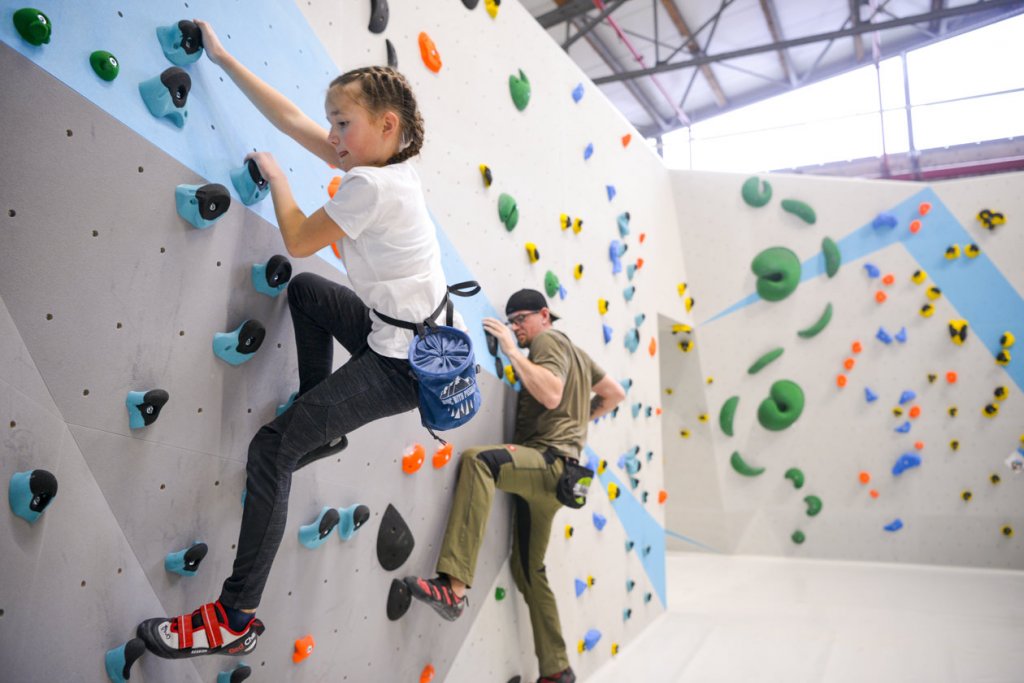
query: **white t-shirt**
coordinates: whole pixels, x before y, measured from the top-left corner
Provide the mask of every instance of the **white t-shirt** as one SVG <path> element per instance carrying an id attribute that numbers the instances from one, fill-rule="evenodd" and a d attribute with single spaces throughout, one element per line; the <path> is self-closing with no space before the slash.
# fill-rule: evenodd
<path id="1" fill-rule="evenodd" d="M 434 226 L 427 210 L 419 176 L 408 161 L 383 167 L 362 166 L 351 169 L 344 177 L 333 198 L 324 206 L 325 212 L 344 230 L 345 236 L 340 242 L 340 250 L 353 290 L 367 306 L 395 319 L 416 323 L 428 318 L 443 299 L 447 287 Z M 384 322 L 371 312 L 372 330 L 368 338 L 369 348 L 386 357 L 407 358 L 413 332 Z M 467 328 L 456 311 L 454 326 L 462 330 Z M 445 323 L 444 311 L 435 319 L 440 325 Z"/>

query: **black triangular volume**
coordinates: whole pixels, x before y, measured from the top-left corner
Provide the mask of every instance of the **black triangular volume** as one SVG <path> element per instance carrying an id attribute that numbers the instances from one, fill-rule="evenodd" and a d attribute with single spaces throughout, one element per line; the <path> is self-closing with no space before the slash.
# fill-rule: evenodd
<path id="1" fill-rule="evenodd" d="M 393 579 L 389 592 L 387 602 L 387 616 L 389 620 L 394 621 L 398 620 L 406 613 L 410 606 L 411 602 L 411 594 L 404 581 L 397 579 Z"/>
<path id="2" fill-rule="evenodd" d="M 378 561 L 385 570 L 392 571 L 398 569 L 410 556 L 415 543 L 412 533 L 402 516 L 393 505 L 389 504 L 382 518 L 377 537 L 377 551 Z"/>

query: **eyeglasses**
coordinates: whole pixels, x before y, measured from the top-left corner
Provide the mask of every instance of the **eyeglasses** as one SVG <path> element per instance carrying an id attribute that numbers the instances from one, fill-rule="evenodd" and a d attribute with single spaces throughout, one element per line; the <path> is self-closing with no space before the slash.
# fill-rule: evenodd
<path id="1" fill-rule="evenodd" d="M 522 325 L 523 322 L 528 316 L 539 313 L 541 311 L 532 311 L 520 314 L 506 320 L 506 324 L 511 327 L 518 326 Z"/>

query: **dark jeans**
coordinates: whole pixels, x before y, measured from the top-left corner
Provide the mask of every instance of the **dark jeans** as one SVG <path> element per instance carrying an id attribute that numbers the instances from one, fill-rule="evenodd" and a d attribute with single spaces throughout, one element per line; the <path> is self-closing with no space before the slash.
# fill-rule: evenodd
<path id="1" fill-rule="evenodd" d="M 417 390 L 406 360 L 384 357 L 367 347 L 367 339 L 371 326 L 368 307 L 349 289 L 312 273 L 300 273 L 289 282 L 287 292 L 296 338 L 300 384 L 299 395 L 288 410 L 258 431 L 249 445 L 246 486 L 247 492 L 232 576 L 225 581 L 220 599 L 224 605 L 238 609 L 254 609 L 258 606 L 273 561 L 284 534 L 292 473 L 313 461 L 308 453 L 374 420 L 417 408 Z M 348 362 L 331 374 L 334 338 L 353 355 Z"/>

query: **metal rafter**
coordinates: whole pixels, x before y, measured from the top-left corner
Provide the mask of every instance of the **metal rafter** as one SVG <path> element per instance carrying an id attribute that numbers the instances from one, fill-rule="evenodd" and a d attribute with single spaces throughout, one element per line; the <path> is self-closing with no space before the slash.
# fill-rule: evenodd
<path id="1" fill-rule="evenodd" d="M 862 22 L 855 26 L 828 33 L 816 34 L 765 45 L 757 46 L 714 55 L 700 55 L 681 62 L 669 63 L 594 79 L 594 83 L 598 85 L 667 72 L 776 50 L 857 35 L 873 31 L 879 31 L 979 12 L 996 8 L 1024 7 L 1024 0 L 988 0 L 968 5 L 950 7 L 873 24 Z"/>
<path id="2" fill-rule="evenodd" d="M 772 39 L 777 43 L 783 42 L 784 38 L 781 28 L 781 22 L 779 19 L 776 6 L 772 0 L 760 0 L 760 5 Z M 791 85 L 795 85 L 798 81 L 796 70 L 792 62 L 790 55 L 786 49 L 778 49 L 778 56 L 784 75 Z M 851 0 L 852 3 L 858 0 Z"/>
<path id="3" fill-rule="evenodd" d="M 687 48 L 691 54 L 698 55 L 705 54 L 692 35 L 679 9 L 674 0 L 662 0 L 662 4 L 679 33 L 686 41 Z M 728 101 L 721 86 L 709 65 L 705 64 L 699 67 L 710 88 L 719 107 L 724 107 L 728 105 Z M 687 96 L 684 94 L 679 106 L 681 109 Z M 716 14 L 716 24 L 720 13 Z M 687 94 L 690 89 L 688 85 Z M 655 18 L 657 13 L 655 8 Z"/>
<path id="4" fill-rule="evenodd" d="M 618 8 L 624 4 L 626 0 L 613 0 L 594 18 L 577 31 L 578 32 L 562 44 L 562 49 L 567 51 L 570 46 L 580 38 L 584 36 L 592 30 L 609 16 Z"/>
<path id="5" fill-rule="evenodd" d="M 849 0 L 850 15 L 849 20 L 852 26 L 857 27 L 861 24 L 860 13 L 860 0 Z M 864 49 L 862 36 L 858 34 L 852 37 L 854 43 L 855 57 L 856 64 L 862 62 L 864 58 Z"/>
<path id="6" fill-rule="evenodd" d="M 572 0 L 562 4 L 554 10 L 538 16 L 535 20 L 543 27 L 547 29 L 557 25 L 563 22 L 567 22 L 574 19 L 578 16 L 586 13 L 594 8 L 591 0 Z"/>

